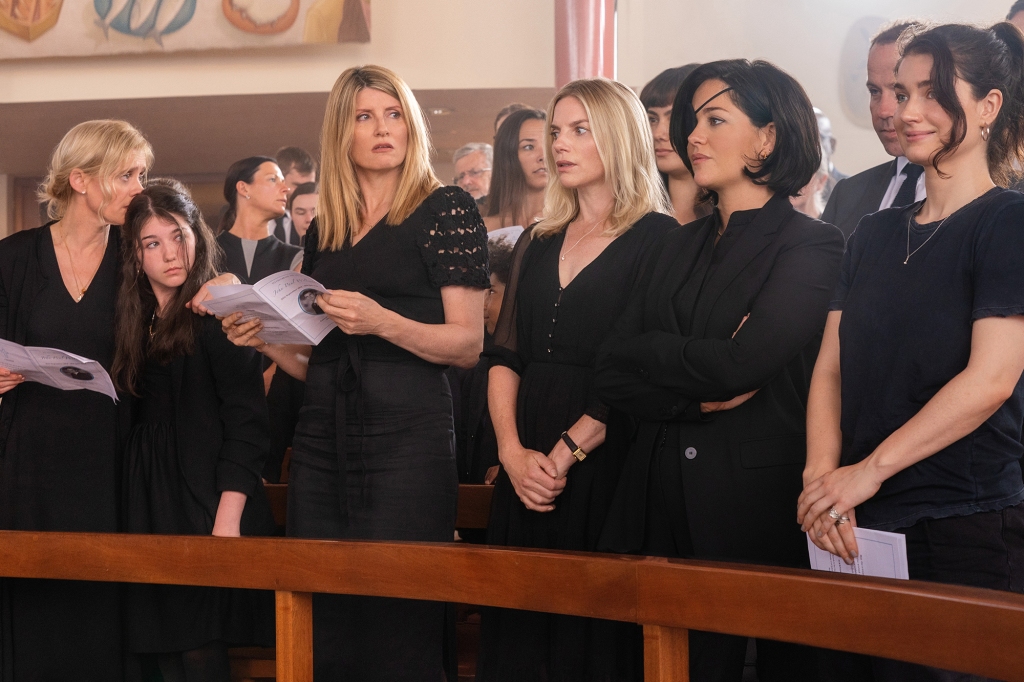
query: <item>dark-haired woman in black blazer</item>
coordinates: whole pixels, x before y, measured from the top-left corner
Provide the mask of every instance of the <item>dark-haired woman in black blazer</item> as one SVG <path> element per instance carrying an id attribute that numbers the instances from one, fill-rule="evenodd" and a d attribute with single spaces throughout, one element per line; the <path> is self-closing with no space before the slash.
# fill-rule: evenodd
<path id="1" fill-rule="evenodd" d="M 600 352 L 596 385 L 601 399 L 639 419 L 639 426 L 601 542 L 606 549 L 661 556 L 750 562 L 786 566 L 807 566 L 805 538 L 792 517 L 793 504 L 800 492 L 805 453 L 805 401 L 831 292 L 838 276 L 844 241 L 839 230 L 796 213 L 787 199 L 808 182 L 821 160 L 815 120 L 810 102 L 796 81 L 769 63 L 730 60 L 701 65 L 684 81 L 673 107 L 672 142 L 716 206 L 713 214 L 671 232 L 632 294 L 631 305 Z M 691 634 L 691 680 L 739 682 L 742 677 L 746 638 L 695 632 Z M 761 680 L 815 680 L 809 651 L 795 645 L 759 641 L 758 666 Z"/>
<path id="2" fill-rule="evenodd" d="M 122 281 L 118 294 L 113 378 L 119 389 L 139 396 L 124 458 L 122 523 L 125 531 L 132 533 L 228 536 L 270 534 L 273 524 L 260 475 L 268 451 L 269 425 L 261 371 L 261 357 L 252 349 L 236 347 L 224 337 L 216 318 L 195 316 L 184 305 L 214 273 L 214 264 L 221 252 L 187 192 L 177 183 L 153 182 L 128 206 L 121 242 Z M 226 644 L 273 644 L 273 632 L 269 594 L 204 587 L 128 585 L 125 594 L 126 644 L 139 659 L 147 679 L 158 667 L 165 678 L 225 682 L 230 678 Z"/>

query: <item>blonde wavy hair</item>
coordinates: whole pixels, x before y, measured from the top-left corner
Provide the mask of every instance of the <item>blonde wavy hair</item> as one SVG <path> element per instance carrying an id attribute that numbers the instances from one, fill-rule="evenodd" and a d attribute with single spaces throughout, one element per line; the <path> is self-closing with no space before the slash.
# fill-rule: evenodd
<path id="1" fill-rule="evenodd" d="M 584 107 L 599 155 L 604 166 L 605 179 L 612 187 L 614 203 L 604 235 L 615 237 L 624 233 L 643 216 L 650 212 L 672 213 L 672 208 L 665 187 L 657 170 L 653 139 L 645 109 L 636 94 L 625 85 L 605 78 L 574 80 L 560 89 L 548 107 L 547 120 L 551 124 L 557 103 L 568 97 L 576 97 Z M 563 230 L 579 214 L 579 199 L 576 190 L 563 187 L 557 180 L 552 135 L 547 135 L 545 143 L 545 157 L 550 179 L 546 191 L 544 217 L 532 231 L 534 237 L 550 236 Z"/>
<path id="2" fill-rule="evenodd" d="M 75 169 L 98 180 L 103 194 L 98 213 L 102 221 L 103 211 L 114 196 L 112 180 L 129 169 L 136 155 L 143 154 L 147 170 L 152 166 L 154 158 L 152 147 L 140 131 L 127 122 L 119 120 L 92 120 L 75 125 L 63 138 L 52 153 L 48 173 L 37 192 L 38 199 L 47 205 L 47 214 L 53 220 L 60 220 L 65 215 L 74 192 L 70 184 L 70 176 Z"/>
<path id="3" fill-rule="evenodd" d="M 396 225 L 408 218 L 430 193 L 442 185 L 432 170 L 430 159 L 432 150 L 425 117 L 410 88 L 396 73 L 382 66 L 369 65 L 347 69 L 341 74 L 330 92 L 321 136 L 322 162 L 317 217 L 320 249 L 338 251 L 358 228 L 364 205 L 350 153 L 354 133 L 356 96 L 362 89 L 371 88 L 386 93 L 399 101 L 407 124 L 408 136 L 407 149 L 396 193 L 387 217 L 387 224 Z"/>

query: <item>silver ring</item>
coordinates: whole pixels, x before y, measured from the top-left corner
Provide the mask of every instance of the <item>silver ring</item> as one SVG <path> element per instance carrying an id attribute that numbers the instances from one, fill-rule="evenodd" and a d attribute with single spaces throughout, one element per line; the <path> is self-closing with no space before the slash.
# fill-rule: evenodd
<path id="1" fill-rule="evenodd" d="M 840 521 L 841 515 L 834 506 L 829 510 L 829 517 L 836 521 Z"/>
<path id="2" fill-rule="evenodd" d="M 848 516 L 844 515 L 841 516 L 834 522 L 837 527 L 844 524 L 849 522 L 850 520 Z"/>

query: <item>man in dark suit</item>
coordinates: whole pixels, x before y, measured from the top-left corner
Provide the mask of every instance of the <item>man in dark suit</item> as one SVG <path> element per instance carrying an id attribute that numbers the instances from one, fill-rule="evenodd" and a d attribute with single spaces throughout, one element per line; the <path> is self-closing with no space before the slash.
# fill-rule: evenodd
<path id="1" fill-rule="evenodd" d="M 910 164 L 904 155 L 894 128 L 894 118 L 896 114 L 895 83 L 894 71 L 899 57 L 896 43 L 903 31 L 918 24 L 912 21 L 902 21 L 887 27 L 873 38 L 868 54 L 867 71 L 867 86 L 870 97 L 870 111 L 873 126 L 886 152 L 896 158 L 838 182 L 832 192 L 821 218 L 825 222 L 837 225 L 848 240 L 862 216 L 890 207 L 907 205 L 924 198 L 924 180 L 921 166 Z"/>
<path id="2" fill-rule="evenodd" d="M 302 148 L 292 146 L 280 148 L 277 152 L 275 157 L 290 191 L 294 192 L 299 185 L 316 182 L 317 169 L 316 163 L 310 154 Z M 290 209 L 284 215 L 268 223 L 268 234 L 272 234 L 284 243 L 299 246 L 301 241 L 301 236 L 293 227 Z"/>

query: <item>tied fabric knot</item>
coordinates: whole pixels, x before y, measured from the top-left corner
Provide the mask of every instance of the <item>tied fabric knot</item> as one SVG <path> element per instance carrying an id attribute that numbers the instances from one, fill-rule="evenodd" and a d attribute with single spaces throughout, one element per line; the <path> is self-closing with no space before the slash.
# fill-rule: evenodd
<path id="1" fill-rule="evenodd" d="M 335 413 L 336 445 L 339 471 L 338 479 L 340 511 L 342 519 L 347 522 L 349 515 L 349 506 L 347 482 L 347 465 L 348 457 L 347 442 L 348 438 L 346 421 L 348 404 L 353 401 L 359 425 L 359 445 L 358 452 L 360 472 L 360 506 L 366 506 L 367 479 L 366 468 L 363 450 L 363 440 L 365 433 L 364 410 L 361 392 L 362 384 L 361 344 L 354 337 L 346 337 L 345 350 L 338 360 L 336 380 L 338 395 L 335 401 Z"/>

